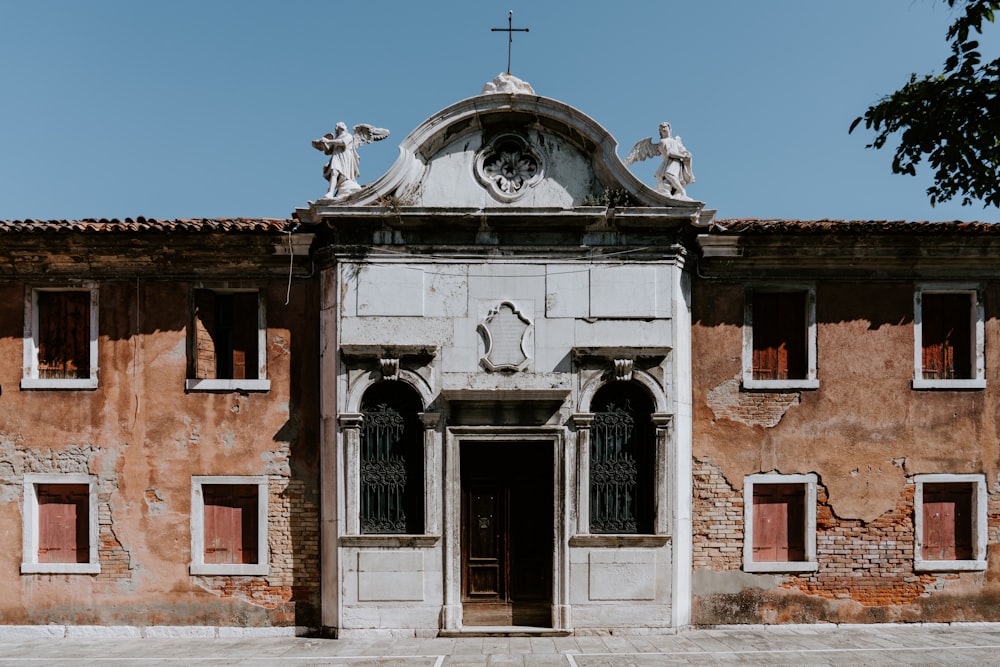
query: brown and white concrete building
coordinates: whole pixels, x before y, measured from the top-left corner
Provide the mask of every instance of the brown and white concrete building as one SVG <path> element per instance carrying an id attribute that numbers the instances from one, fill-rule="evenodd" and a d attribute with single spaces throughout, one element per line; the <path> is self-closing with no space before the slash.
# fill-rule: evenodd
<path id="1" fill-rule="evenodd" d="M 406 137 L 390 172 L 348 196 L 311 202 L 288 220 L 0 221 L 0 535 L 9 548 L 0 554 L 0 622 L 8 628 L 67 626 L 124 634 L 258 634 L 318 631 L 340 635 L 428 636 L 473 632 L 628 633 L 669 631 L 689 624 L 998 620 L 1000 513 L 1000 449 L 996 427 L 1000 233 L 983 224 L 718 220 L 702 203 L 673 197 L 642 184 L 624 166 L 612 136 L 579 110 L 524 91 L 478 95 L 441 110 Z"/>

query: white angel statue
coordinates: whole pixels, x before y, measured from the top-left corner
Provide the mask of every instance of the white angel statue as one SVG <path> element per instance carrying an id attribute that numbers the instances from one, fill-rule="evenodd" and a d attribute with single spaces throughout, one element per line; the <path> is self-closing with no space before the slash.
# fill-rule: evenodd
<path id="1" fill-rule="evenodd" d="M 651 136 L 636 143 L 624 161 L 625 166 L 660 155 L 663 161 L 654 174 L 657 181 L 656 190 L 675 199 L 690 200 L 685 191 L 685 186 L 695 181 L 692 169 L 692 155 L 683 145 L 679 136 L 671 136 L 671 125 L 667 122 L 662 122 L 659 127 L 660 140 L 655 143 Z"/>
<path id="2" fill-rule="evenodd" d="M 324 198 L 329 199 L 345 197 L 359 190 L 361 186 L 357 182 L 360 158 L 357 152 L 358 146 L 381 140 L 389 136 L 389 131 L 366 124 L 354 125 L 353 134 L 348 132 L 346 124 L 338 121 L 334 134 L 328 133 L 319 139 L 313 141 L 312 146 L 330 157 L 323 170 L 323 176 L 329 183 L 329 189 Z"/>

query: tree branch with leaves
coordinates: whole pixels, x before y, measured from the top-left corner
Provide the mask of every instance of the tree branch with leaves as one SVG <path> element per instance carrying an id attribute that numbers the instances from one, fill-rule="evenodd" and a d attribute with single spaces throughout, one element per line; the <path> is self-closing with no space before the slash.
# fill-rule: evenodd
<path id="1" fill-rule="evenodd" d="M 951 54 L 945 62 L 943 74 L 918 76 L 912 73 L 908 83 L 869 108 L 864 115 L 855 119 L 848 130 L 850 134 L 863 120 L 866 128 L 875 131 L 875 138 L 867 147 L 881 150 L 892 136 L 900 134 L 892 164 L 893 173 L 915 175 L 917 166 L 925 159 L 934 171 L 934 184 L 926 190 L 932 206 L 960 196 L 963 206 L 979 200 L 985 205 L 1000 207 L 1000 58 L 983 63 L 976 35 L 981 35 L 984 23 L 993 23 L 1000 1 L 982 0 L 945 0 L 949 6 L 964 5 L 964 11 L 948 29 L 947 38 L 951 43 Z"/>

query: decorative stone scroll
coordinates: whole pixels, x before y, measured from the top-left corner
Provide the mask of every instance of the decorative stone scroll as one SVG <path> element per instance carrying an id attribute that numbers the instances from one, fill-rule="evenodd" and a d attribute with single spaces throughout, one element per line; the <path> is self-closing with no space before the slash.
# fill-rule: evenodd
<path id="1" fill-rule="evenodd" d="M 541 154 L 524 139 L 518 135 L 508 134 L 496 137 L 480 151 L 475 160 L 475 171 L 477 178 L 494 197 L 504 202 L 515 201 L 524 195 L 528 190 L 542 179 L 544 168 L 544 162 Z"/>
<path id="2" fill-rule="evenodd" d="M 508 301 L 503 301 L 487 315 L 479 327 L 486 339 L 486 352 L 481 361 L 484 367 L 491 371 L 518 371 L 524 368 L 529 359 L 524 349 L 524 339 L 532 323 L 520 313 L 514 304 Z"/>

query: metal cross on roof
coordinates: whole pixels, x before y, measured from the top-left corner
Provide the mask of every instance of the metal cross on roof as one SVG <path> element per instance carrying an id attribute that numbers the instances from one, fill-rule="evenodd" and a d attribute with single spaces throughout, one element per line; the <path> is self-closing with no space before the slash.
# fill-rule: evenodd
<path id="1" fill-rule="evenodd" d="M 508 32 L 508 51 L 507 74 L 510 74 L 512 34 L 514 32 L 529 32 L 529 28 L 512 28 L 512 10 L 509 10 L 508 24 L 508 28 L 491 28 L 491 31 L 496 32 Z"/>

